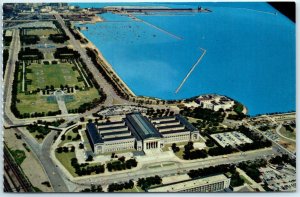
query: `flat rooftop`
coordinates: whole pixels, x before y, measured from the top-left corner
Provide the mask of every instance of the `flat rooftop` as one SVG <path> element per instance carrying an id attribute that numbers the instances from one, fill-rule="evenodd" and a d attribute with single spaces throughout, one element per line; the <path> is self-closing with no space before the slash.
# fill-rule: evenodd
<path id="1" fill-rule="evenodd" d="M 177 182 L 164 185 L 149 189 L 148 192 L 175 192 L 180 191 L 186 189 L 193 188 L 197 186 L 207 185 L 212 184 L 218 182 L 224 181 L 228 179 L 224 174 L 220 174 L 220 175 L 211 176 L 203 178 L 197 179 L 193 179 Z"/>
<path id="2" fill-rule="evenodd" d="M 139 113 L 130 113 L 132 114 L 127 114 L 125 119 L 126 119 L 129 124 L 130 125 L 128 125 L 131 130 L 142 139 L 144 139 L 154 137 L 162 137 L 161 135 L 147 118 L 143 116 Z"/>
<path id="3" fill-rule="evenodd" d="M 87 130 L 87 134 L 89 138 L 89 140 L 93 143 L 91 144 L 103 143 L 103 141 L 98 132 L 98 130 L 95 124 L 93 123 L 88 123 L 86 126 Z"/>

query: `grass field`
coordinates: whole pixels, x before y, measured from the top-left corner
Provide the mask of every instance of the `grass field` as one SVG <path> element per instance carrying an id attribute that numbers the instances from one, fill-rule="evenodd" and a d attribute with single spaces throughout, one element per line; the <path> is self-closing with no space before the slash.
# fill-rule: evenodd
<path id="1" fill-rule="evenodd" d="M 78 82 L 77 77 L 81 76 L 80 75 L 77 71 L 73 71 L 72 68 L 72 64 L 65 63 L 61 63 L 61 64 L 52 65 L 36 64 L 32 64 L 27 68 L 31 69 L 31 73 L 27 73 L 26 75 L 27 79 L 31 79 L 32 80 L 32 84 L 27 86 L 28 91 L 35 90 L 38 88 L 45 88 L 46 85 L 51 86 L 52 84 L 55 88 L 59 88 L 61 84 L 62 85 L 66 85 L 73 86 L 77 85 L 80 87 L 84 87 L 84 83 L 82 82 Z"/>
<path id="2" fill-rule="evenodd" d="M 65 153 L 66 152 L 59 153 L 55 152 L 55 156 L 64 167 L 70 172 L 73 177 L 77 177 L 78 176 L 75 172 L 75 170 L 71 164 L 71 160 L 72 158 L 76 158 L 75 152 L 71 152 Z M 85 168 L 89 166 L 90 167 L 102 164 L 99 162 L 94 162 L 96 163 L 91 163 L 85 167 Z M 91 174 L 91 175 L 95 175 L 95 172 L 94 172 L 92 173 Z"/>
<path id="3" fill-rule="evenodd" d="M 40 139 L 35 138 L 37 137 L 35 136 L 40 134 L 36 131 L 34 132 L 29 132 L 35 139 L 38 143 L 44 142 L 42 141 L 45 139 L 41 139 L 39 138 Z M 46 136 L 45 135 L 45 137 L 46 137 Z"/>
<path id="4" fill-rule="evenodd" d="M 64 63 L 55 65 L 47 65 L 34 63 L 26 67 L 29 71 L 26 75 L 26 79 L 31 80 L 31 84 L 27 83 L 27 91 L 35 90 L 38 88 L 43 89 L 47 86 L 51 86 L 52 85 L 56 88 L 60 88 L 60 85 L 68 85 L 69 87 L 76 86 L 82 88 L 86 87 L 83 81 L 78 81 L 77 77 L 80 77 L 80 73 L 76 70 L 74 72 L 72 68 L 74 65 L 68 63 Z M 47 102 L 47 96 L 43 96 L 39 94 L 26 95 L 22 91 L 22 66 L 18 66 L 18 93 L 17 97 L 18 101 L 16 105 L 21 114 L 25 113 L 44 112 L 55 111 L 59 110 L 58 106 L 56 101 L 52 102 Z M 91 88 L 83 91 L 78 91 L 72 96 L 73 98 L 70 102 L 66 102 L 67 109 L 77 109 L 81 105 L 85 103 L 92 102 L 96 98 L 100 96 L 98 92 L 95 88 Z"/>
<path id="5" fill-rule="evenodd" d="M 71 175 L 75 177 L 79 175 L 75 174 L 75 170 L 72 166 L 71 163 L 71 159 L 76 157 L 75 154 L 75 152 L 70 152 L 66 153 L 62 152 L 64 153 L 55 153 L 56 158 L 60 161 L 63 166 L 71 173 Z"/>
<path id="6" fill-rule="evenodd" d="M 175 154 L 178 158 L 183 159 L 184 149 L 183 148 L 179 148 L 181 149 L 177 152 Z"/>
<path id="7" fill-rule="evenodd" d="M 20 164 L 25 160 L 26 156 L 24 151 L 22 150 L 14 150 L 10 149 L 10 153 L 11 153 L 15 160 L 18 165 L 22 165 Z"/>
<path id="8" fill-rule="evenodd" d="M 284 136 L 291 139 L 295 140 L 296 138 L 296 131 L 292 132 L 291 132 L 287 130 L 283 127 L 280 129 L 280 133 Z"/>
<path id="9" fill-rule="evenodd" d="M 26 31 L 26 35 L 30 35 L 45 36 L 49 36 L 51 34 L 56 34 L 60 32 L 56 29 L 29 29 L 27 30 Z"/>
<path id="10" fill-rule="evenodd" d="M 44 53 L 45 59 L 48 59 L 46 60 L 51 59 L 49 60 L 54 59 L 53 54 L 51 53 Z"/>
<path id="11" fill-rule="evenodd" d="M 65 134 L 66 137 L 64 141 L 60 141 L 62 142 L 58 145 L 60 147 L 69 142 L 76 142 L 72 140 L 72 139 L 76 137 L 78 133 L 75 133 L 71 130 L 69 131 Z M 71 136 L 73 138 L 70 140 L 68 140 L 68 136 Z M 80 140 L 75 140 L 78 141 Z"/>
<path id="12" fill-rule="evenodd" d="M 95 88 L 90 88 L 89 90 L 83 91 L 77 91 L 74 95 L 75 98 L 74 101 L 67 103 L 66 104 L 67 109 L 74 109 L 78 108 L 79 105 L 93 101 L 95 98 L 99 98 L 100 96 L 98 92 Z"/>
<path id="13" fill-rule="evenodd" d="M 20 93 L 17 95 L 17 99 L 21 100 L 19 101 L 21 102 L 17 103 L 17 108 L 20 112 L 21 114 L 25 113 L 40 112 L 38 113 L 42 112 L 55 111 L 59 110 L 58 105 L 55 103 L 48 103 L 46 98 L 47 98 L 46 96 L 42 96 L 38 94 L 32 95 L 25 95 L 24 93 Z"/>

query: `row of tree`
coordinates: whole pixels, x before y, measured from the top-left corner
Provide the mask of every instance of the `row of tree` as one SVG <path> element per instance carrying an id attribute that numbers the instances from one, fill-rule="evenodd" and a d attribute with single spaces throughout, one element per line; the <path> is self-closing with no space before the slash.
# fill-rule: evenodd
<path id="1" fill-rule="evenodd" d="M 269 162 L 273 164 L 282 165 L 285 163 L 292 165 L 294 167 L 296 167 L 296 159 L 294 159 L 290 158 L 287 154 L 284 154 L 280 156 L 278 154 L 277 156 L 270 159 Z"/>
<path id="2" fill-rule="evenodd" d="M 223 155 L 230 154 L 238 151 L 230 145 L 228 145 L 224 147 L 219 146 L 210 148 L 208 151 L 208 153 L 210 156 L 214 156 Z"/>
<path id="3" fill-rule="evenodd" d="M 22 28 L 20 31 L 20 40 L 23 46 L 23 44 L 29 45 L 32 44 L 37 44 L 40 40 L 39 36 L 35 35 L 26 35 L 26 29 Z"/>
<path id="4" fill-rule="evenodd" d="M 156 175 L 155 176 L 144 178 L 139 178 L 137 182 L 137 185 L 143 189 L 143 190 L 147 190 L 149 188 L 153 185 L 158 185 L 162 183 L 162 180 L 160 176 Z"/>
<path id="5" fill-rule="evenodd" d="M 133 168 L 137 166 L 138 162 L 134 159 L 125 160 L 125 158 L 122 159 L 117 160 L 119 161 L 116 161 L 108 163 L 107 164 L 106 168 L 107 166 L 108 171 L 117 171 L 129 169 Z"/>
<path id="6" fill-rule="evenodd" d="M 194 150 L 193 143 L 194 142 L 187 142 L 189 143 L 184 146 L 183 159 L 188 160 L 198 159 L 202 158 L 206 158 L 207 156 L 207 151 L 205 150 L 198 150 L 200 149 Z"/>
<path id="7" fill-rule="evenodd" d="M 29 118 L 40 117 L 49 116 L 53 116 L 61 114 L 61 110 L 54 111 L 42 112 L 25 113 L 21 114 L 18 109 L 16 112 L 12 112 L 16 115 L 15 116 L 22 119 L 23 118 Z"/>
<path id="8" fill-rule="evenodd" d="M 105 172 L 105 168 L 104 165 L 98 165 L 90 166 L 86 163 L 87 164 L 79 164 L 77 158 L 72 158 L 71 161 L 71 166 L 75 169 L 75 173 L 79 176 L 90 175 L 93 173 L 98 174 L 103 173 Z"/>
<path id="9" fill-rule="evenodd" d="M 37 132 L 40 134 L 46 135 L 52 130 L 48 128 L 48 125 L 42 126 L 37 125 L 39 124 L 31 124 L 26 127 L 26 128 L 30 133 Z"/>
<path id="10" fill-rule="evenodd" d="M 196 170 L 190 170 L 188 173 L 188 174 L 192 179 L 196 178 L 200 178 L 216 174 L 224 174 L 222 173 L 230 172 L 232 174 L 234 173 L 236 169 L 234 165 L 230 164 L 223 164 L 216 166 L 212 166 L 205 168 L 200 168 Z"/>
<path id="11" fill-rule="evenodd" d="M 270 147 L 272 146 L 272 142 L 264 137 L 260 134 L 242 125 L 238 129 L 238 131 L 242 133 L 247 137 L 253 141 L 252 143 L 248 143 L 242 144 L 236 147 L 240 150 L 243 151 L 253 150 L 263 148 Z"/>
<path id="12" fill-rule="evenodd" d="M 37 60 L 44 59 L 44 56 L 42 52 L 37 49 L 32 49 L 28 47 L 25 47 L 25 49 L 22 48 L 19 53 L 18 55 L 18 59 L 21 60 L 25 60 L 23 61 L 30 60 Z"/>
<path id="13" fill-rule="evenodd" d="M 6 69 L 6 65 L 9 57 L 9 53 L 8 49 L 4 49 L 3 52 L 3 77 L 4 77 Z"/>
<path id="14" fill-rule="evenodd" d="M 86 188 L 80 191 L 81 192 L 104 192 L 102 186 L 100 185 L 95 186 L 97 185 L 91 185 L 91 187 L 90 188 Z"/>
<path id="15" fill-rule="evenodd" d="M 132 189 L 134 187 L 134 183 L 131 179 L 130 181 L 122 183 L 113 183 L 108 186 L 108 192 L 120 191 L 124 189 Z"/>
<path id="16" fill-rule="evenodd" d="M 94 50 L 90 48 L 86 48 L 87 54 L 91 59 L 93 63 L 98 70 L 105 79 L 107 81 L 112 85 L 114 89 L 117 94 L 118 95 L 123 98 L 127 100 L 129 99 L 129 95 L 122 90 L 122 88 L 113 81 L 110 75 L 106 72 L 105 68 L 102 67 L 106 65 L 100 65 L 98 62 L 97 52 Z"/>
<path id="17" fill-rule="evenodd" d="M 48 38 L 50 40 L 54 42 L 55 43 L 63 43 L 71 38 L 68 38 L 70 37 L 65 34 L 50 34 Z"/>
<path id="18" fill-rule="evenodd" d="M 74 30 L 76 29 L 73 29 L 70 21 L 66 21 L 65 23 L 67 27 L 76 40 L 80 40 L 80 42 L 84 42 L 82 41 L 83 39 L 79 33 Z"/>
<path id="19" fill-rule="evenodd" d="M 56 48 L 56 50 L 53 55 L 55 57 L 53 58 L 60 59 L 67 59 L 71 60 L 79 58 L 80 56 L 79 52 L 69 48 L 66 46 L 64 47 Z"/>
<path id="20" fill-rule="evenodd" d="M 67 147 L 60 147 L 56 148 L 56 152 L 59 153 L 64 153 L 62 152 L 66 153 L 71 152 L 75 152 L 75 147 L 73 146 L 69 147 L 71 148 Z"/>

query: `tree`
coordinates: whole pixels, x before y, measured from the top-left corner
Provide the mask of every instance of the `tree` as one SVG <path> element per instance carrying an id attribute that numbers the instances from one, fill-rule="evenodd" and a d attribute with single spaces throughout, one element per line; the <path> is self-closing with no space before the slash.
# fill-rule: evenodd
<path id="1" fill-rule="evenodd" d="M 58 147 L 56 150 L 57 153 L 62 153 L 63 149 L 62 147 Z"/>
<path id="2" fill-rule="evenodd" d="M 123 156 L 118 159 L 118 160 L 122 162 L 123 164 L 125 161 L 125 157 Z"/>
<path id="3" fill-rule="evenodd" d="M 230 185 L 233 187 L 237 187 L 243 185 L 244 183 L 244 179 L 241 178 L 238 172 L 235 172 L 231 177 Z"/>
<path id="4" fill-rule="evenodd" d="M 84 147 L 84 146 L 81 142 L 79 145 L 79 149 L 83 149 Z"/>
<path id="5" fill-rule="evenodd" d="M 108 171 L 110 171 L 111 173 L 112 169 L 112 164 L 111 163 L 107 163 L 107 166 L 106 164 Z"/>
<path id="6" fill-rule="evenodd" d="M 70 152 L 69 151 L 68 147 L 63 147 L 63 152 L 68 153 L 66 152 Z"/>
<path id="7" fill-rule="evenodd" d="M 112 153 L 111 156 L 111 158 L 114 158 L 115 157 L 115 153 Z"/>
<path id="8" fill-rule="evenodd" d="M 215 144 L 213 140 L 211 139 L 207 139 L 205 143 L 207 147 L 213 147 Z"/>
<path id="9" fill-rule="evenodd" d="M 87 161 L 93 161 L 93 156 L 91 155 L 90 154 L 86 160 Z"/>

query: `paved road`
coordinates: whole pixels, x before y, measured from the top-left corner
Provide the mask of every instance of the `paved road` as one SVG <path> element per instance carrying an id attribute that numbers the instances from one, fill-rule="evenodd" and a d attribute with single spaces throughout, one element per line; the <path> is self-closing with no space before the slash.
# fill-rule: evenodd
<path id="1" fill-rule="evenodd" d="M 16 62 L 18 59 L 18 53 L 20 49 L 21 45 L 20 44 L 19 31 L 18 29 L 14 29 L 13 32 L 12 40 L 9 51 L 9 58 L 7 62 L 6 71 L 4 78 L 4 93 L 3 97 L 4 107 L 6 113 L 5 114 L 10 116 L 10 118 L 15 119 L 14 115 L 11 113 L 10 109 L 12 94 L 11 96 L 12 90 L 12 86 L 14 78 L 15 66 Z"/>
<path id="2" fill-rule="evenodd" d="M 43 142 L 43 143 L 38 156 L 41 162 L 44 167 L 45 171 L 46 171 L 50 181 L 55 192 L 68 192 L 69 190 L 67 181 L 61 172 L 59 168 L 57 168 L 50 157 L 50 148 L 52 144 L 57 131 L 53 131 L 53 129 L 50 134 L 49 133 Z"/>
<path id="3" fill-rule="evenodd" d="M 33 153 L 43 165 L 46 171 L 51 183 L 53 186 L 54 191 L 69 191 L 65 184 L 62 180 L 59 173 L 49 157 L 49 152 L 48 154 L 42 146 L 47 147 L 49 143 L 51 145 L 56 131 L 53 131 L 47 136 L 43 145 L 39 144 L 34 140 L 32 136 L 28 136 L 24 134 L 21 130 L 16 128 L 12 130 L 21 135 L 23 140 L 29 145 Z M 4 77 L 4 96 L 3 94 L 5 112 L 4 117 L 6 124 L 12 125 L 22 122 L 17 119 L 12 113 L 10 109 L 12 93 L 12 86 L 14 78 L 15 66 L 16 62 L 18 59 L 18 53 L 20 49 L 21 45 L 20 46 L 19 30 L 14 28 L 13 33 L 13 37 L 12 42 L 10 48 L 10 52 L 7 69 L 6 73 Z M 54 177 L 50 175 L 54 170 L 58 175 Z"/>
<path id="4" fill-rule="evenodd" d="M 295 155 L 291 152 L 282 146 L 278 143 L 267 136 L 265 134 L 255 127 L 248 122 L 247 121 L 243 121 L 244 123 L 248 125 L 251 130 L 254 130 L 260 133 L 267 139 L 271 141 L 273 145 L 273 148 L 274 146 L 279 153 L 290 155 L 289 156 L 292 158 L 296 158 L 296 155 Z"/>
<path id="5" fill-rule="evenodd" d="M 292 142 L 296 143 L 296 140 L 283 136 L 280 132 L 281 127 L 282 129 L 282 124 L 279 124 L 277 128 L 276 129 L 276 133 L 281 137 L 290 142 Z"/>
<path id="6" fill-rule="evenodd" d="M 239 154 L 229 155 L 226 159 L 221 156 L 217 157 L 212 157 L 200 160 L 184 161 L 186 162 L 172 161 L 175 165 L 157 168 L 149 168 L 149 166 L 160 165 L 162 161 L 154 162 L 144 165 L 140 169 L 136 170 L 137 171 L 132 170 L 128 172 L 123 172 L 121 171 L 115 174 L 104 174 L 97 177 L 93 176 L 88 177 L 84 178 L 75 178 L 73 181 L 80 185 L 99 184 L 105 185 L 117 182 L 127 181 L 131 179 L 138 180 L 138 178 L 152 176 L 154 175 L 167 176 L 186 173 L 190 170 L 223 164 L 229 164 L 238 163 L 242 161 L 254 160 L 268 157 L 277 152 L 271 149 L 262 149 L 264 150 L 252 151 L 243 155 Z"/>
<path id="7" fill-rule="evenodd" d="M 81 57 L 93 75 L 93 76 L 104 92 L 107 96 L 107 98 L 105 102 L 106 105 L 112 105 L 113 103 L 113 99 L 125 104 L 130 102 L 119 97 L 114 90 L 114 89 L 111 84 L 108 83 L 102 76 L 98 70 L 94 65 L 88 56 L 87 56 L 85 48 L 80 46 L 80 41 L 76 40 L 69 30 L 66 26 L 62 18 L 59 14 L 55 14 L 54 16 L 55 16 L 58 22 L 59 22 L 66 33 L 70 38 L 70 42 L 74 47 L 75 50 L 78 51 Z"/>

